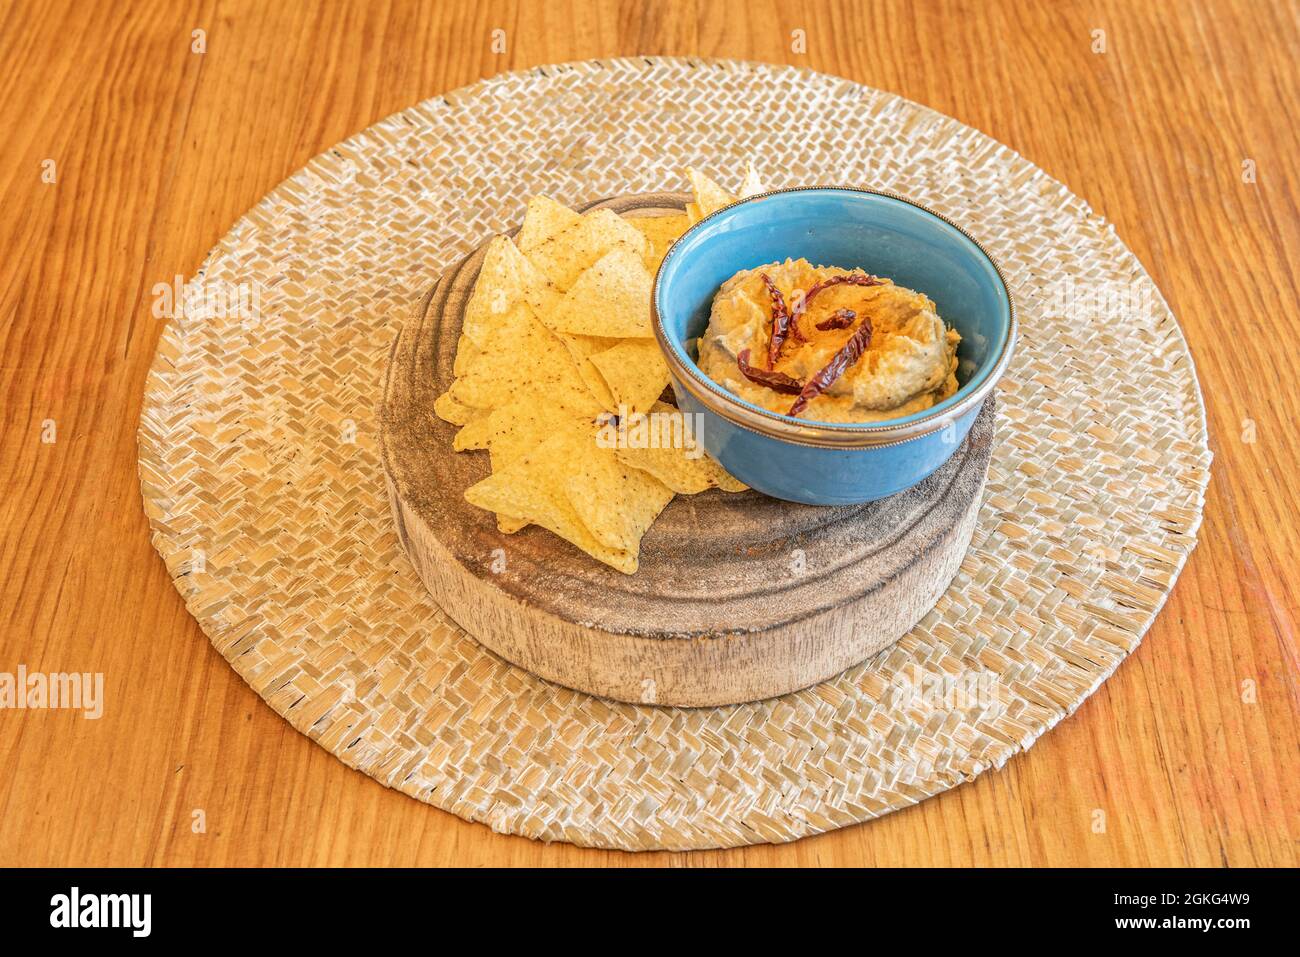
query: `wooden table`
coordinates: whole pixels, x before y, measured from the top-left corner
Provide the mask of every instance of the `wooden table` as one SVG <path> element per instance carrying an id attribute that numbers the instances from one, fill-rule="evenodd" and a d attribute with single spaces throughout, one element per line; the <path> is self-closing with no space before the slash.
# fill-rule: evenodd
<path id="1" fill-rule="evenodd" d="M 1297 98 L 1300 9 L 1294 2 L 882 3 L 670 2 L 261 3 L 214 0 L 195 4 L 19 1 L 1 6 L 0 352 L 0 670 L 103 671 L 107 704 L 100 721 L 63 711 L 0 711 L 0 864 L 153 865 L 463 864 L 468 865 L 1296 865 L 1300 856 L 1300 666 L 1294 617 L 1300 586 L 1300 428 L 1294 338 L 1300 331 Z M 1215 462 L 1200 545 L 1141 649 L 1075 715 L 1002 770 L 883 820 L 788 845 L 706 853 L 633 855 L 540 844 L 497 834 L 406 798 L 353 771 L 293 730 L 242 683 L 190 619 L 149 541 L 135 474 L 137 415 L 160 324 L 151 314 L 153 284 L 189 274 L 233 221 L 311 156 L 397 109 L 498 72 L 552 62 L 637 53 L 764 59 L 834 73 L 921 101 L 1009 144 L 1092 203 L 1146 265 L 1183 323 L 1205 391 Z M 493 30 L 504 30 L 505 53 L 493 52 Z"/>

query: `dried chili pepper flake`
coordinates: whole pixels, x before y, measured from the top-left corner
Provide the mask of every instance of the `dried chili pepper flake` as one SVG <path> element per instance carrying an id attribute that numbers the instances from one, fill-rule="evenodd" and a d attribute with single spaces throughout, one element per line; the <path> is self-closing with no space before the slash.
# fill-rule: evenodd
<path id="1" fill-rule="evenodd" d="M 789 335 L 798 342 L 805 343 L 809 341 L 798 320 L 803 315 L 805 298 L 801 290 L 796 289 L 793 293 L 789 310 L 790 314 Z"/>
<path id="2" fill-rule="evenodd" d="M 817 294 L 825 289 L 838 285 L 853 285 L 867 287 L 871 286 L 884 285 L 884 281 L 873 275 L 864 273 L 851 273 L 829 277 L 813 285 L 803 297 L 799 307 L 796 311 L 796 318 L 804 312 L 809 304 Z"/>
<path id="3" fill-rule="evenodd" d="M 835 329 L 842 329 L 851 326 L 856 319 L 856 311 L 845 308 L 837 311 L 823 321 L 816 323 L 816 328 L 825 331 Z"/>
<path id="4" fill-rule="evenodd" d="M 760 277 L 766 287 L 772 302 L 772 306 L 773 310 L 788 314 L 788 310 L 782 293 L 775 283 L 767 273 L 760 273 Z"/>
<path id="5" fill-rule="evenodd" d="M 787 414 L 791 416 L 798 416 L 806 407 L 810 401 L 820 395 L 860 359 L 870 344 L 873 332 L 872 324 L 869 317 L 864 317 L 861 325 L 834 357 L 805 384 Z"/>
<path id="6" fill-rule="evenodd" d="M 737 364 L 741 373 L 749 380 L 783 394 L 799 395 L 804 388 L 804 384 L 789 375 L 773 370 L 767 370 L 751 366 L 748 361 L 751 353 L 751 349 L 744 349 L 737 354 Z"/>
<path id="7" fill-rule="evenodd" d="M 767 289 L 771 299 L 772 329 L 768 352 L 768 368 L 773 369 L 778 359 L 781 349 L 790 331 L 791 316 L 781 292 L 771 278 L 765 273 L 760 273 L 760 277 Z"/>

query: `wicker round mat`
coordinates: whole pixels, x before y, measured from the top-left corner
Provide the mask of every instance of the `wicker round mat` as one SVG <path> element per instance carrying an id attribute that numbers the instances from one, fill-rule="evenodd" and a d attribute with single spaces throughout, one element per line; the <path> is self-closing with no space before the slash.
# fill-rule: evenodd
<path id="1" fill-rule="evenodd" d="M 184 313 L 166 326 L 148 382 L 140 428 L 140 476 L 154 541 L 189 609 L 230 664 L 280 715 L 350 766 L 414 797 L 504 832 L 603 847 L 688 849 L 788 840 L 865 820 L 921 800 L 1000 765 L 1078 707 L 1140 641 L 1196 541 L 1210 457 L 1195 370 L 1176 322 L 1139 263 L 1088 206 L 1016 154 L 974 130 L 908 101 L 837 78 L 772 65 L 638 58 L 550 67 L 497 77 L 394 115 L 308 163 L 237 223 L 188 286 Z M 389 347 L 400 324 L 443 268 L 521 218 L 526 197 L 541 191 L 571 205 L 619 193 L 685 188 L 682 168 L 690 163 L 733 187 L 751 158 L 770 187 L 830 183 L 869 185 L 908 194 L 958 221 L 999 257 L 1021 309 L 1022 344 L 1001 389 L 997 439 L 978 528 L 960 574 L 933 612 L 894 648 L 820 686 L 768 701 L 716 709 L 666 709 L 610 703 L 549 684 L 498 660 L 451 624 L 427 598 L 392 529 L 377 447 L 377 407 Z"/>

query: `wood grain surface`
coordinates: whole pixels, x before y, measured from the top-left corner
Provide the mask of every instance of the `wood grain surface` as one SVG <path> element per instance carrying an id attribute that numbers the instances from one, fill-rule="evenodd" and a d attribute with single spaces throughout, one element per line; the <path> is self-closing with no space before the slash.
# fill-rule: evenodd
<path id="1" fill-rule="evenodd" d="M 138 3 L 21 0 L 0 4 L 0 210 L 0 669 L 103 672 L 106 702 L 99 721 L 68 711 L 0 711 L 0 865 L 275 865 L 1296 865 L 1300 856 L 1300 664 L 1294 620 L 1300 587 L 1298 326 L 1300 6 L 1290 1 L 880 3 L 670 2 Z M 190 618 L 149 541 L 137 484 L 135 435 L 143 384 L 161 325 L 152 315 L 153 284 L 191 273 L 232 222 L 308 158 L 399 108 L 501 71 L 567 60 L 640 53 L 763 59 L 838 74 L 921 101 L 1007 143 L 1088 200 L 1142 260 L 1180 318 L 1198 366 L 1216 458 L 1200 545 L 1141 649 L 1072 717 L 1000 771 L 879 821 L 787 845 L 689 854 L 624 855 L 499 835 L 419 803 L 350 770 L 271 712 L 224 662 Z"/>

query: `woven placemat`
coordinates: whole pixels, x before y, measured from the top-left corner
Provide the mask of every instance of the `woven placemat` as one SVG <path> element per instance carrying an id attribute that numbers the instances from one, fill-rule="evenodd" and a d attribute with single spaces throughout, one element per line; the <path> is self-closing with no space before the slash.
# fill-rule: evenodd
<path id="1" fill-rule="evenodd" d="M 341 760 L 393 788 L 499 831 L 610 848 L 701 848 L 788 840 L 869 819 L 947 789 L 1005 761 L 1073 711 L 1139 643 L 1194 545 L 1211 458 L 1195 371 L 1177 323 L 1139 263 L 1086 204 L 1009 149 L 953 120 L 903 99 L 833 77 L 783 67 L 733 62 L 643 58 L 542 68 L 493 78 L 394 115 L 308 163 L 237 223 L 186 288 L 186 310 L 165 328 L 147 384 L 139 435 L 141 483 L 154 541 L 188 607 L 218 650 L 271 707 Z M 1001 260 L 1021 310 L 1022 343 L 1001 389 L 997 441 L 978 529 L 959 576 L 933 612 L 896 646 L 825 684 L 767 702 L 689 711 L 610 703 L 546 683 L 496 658 L 455 628 L 427 598 L 396 537 L 384 493 L 376 416 L 387 352 L 400 323 L 444 267 L 521 219 L 525 198 L 540 191 L 571 204 L 622 193 L 685 187 L 681 167 L 694 164 L 732 186 L 750 158 L 770 186 L 854 183 L 910 195 L 961 223 Z"/>

